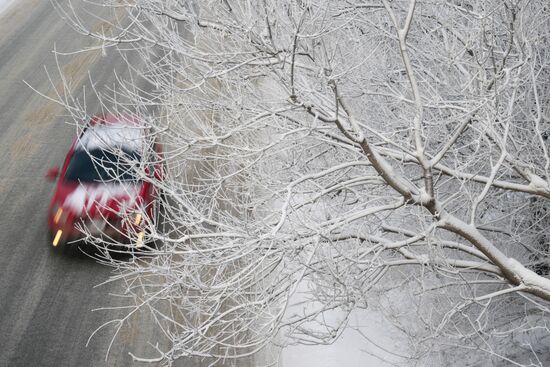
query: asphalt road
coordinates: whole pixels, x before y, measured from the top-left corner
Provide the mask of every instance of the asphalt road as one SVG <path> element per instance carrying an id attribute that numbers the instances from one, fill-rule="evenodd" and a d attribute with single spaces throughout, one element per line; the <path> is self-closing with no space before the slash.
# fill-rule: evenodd
<path id="1" fill-rule="evenodd" d="M 73 247 L 54 251 L 49 242 L 46 226 L 46 210 L 54 185 L 43 178 L 48 168 L 61 163 L 75 134 L 75 128 L 69 124 L 63 108 L 42 97 L 26 85 L 24 81 L 45 94 L 53 96 L 54 87 L 60 88 L 60 78 L 52 52 L 54 45 L 58 51 L 73 51 L 91 45 L 96 41 L 77 35 L 58 15 L 48 0 L 16 0 L 12 7 L 0 14 L 0 366 L 120 366 L 133 365 L 128 352 L 148 357 L 157 356 L 148 342 L 154 342 L 154 336 L 137 321 L 147 321 L 147 315 L 135 315 L 142 320 L 133 320 L 119 331 L 106 361 L 106 355 L 115 330 L 113 326 L 105 327 L 87 342 L 92 332 L 104 323 L 116 317 L 116 311 L 91 311 L 100 307 L 125 305 L 127 301 L 110 295 L 121 291 L 111 284 L 96 287 L 109 277 L 111 269 L 95 262 Z M 115 51 L 108 50 L 105 54 L 99 51 L 76 54 L 64 57 L 60 61 L 60 66 L 70 85 L 70 92 L 84 103 L 90 113 L 99 108 L 97 100 L 90 90 L 89 73 L 96 89 L 103 90 L 113 84 L 115 67 L 123 79 L 126 73 Z M 90 26 L 101 27 L 101 21 L 90 19 Z M 83 93 L 83 86 L 87 86 L 87 92 Z M 50 82 L 45 67 L 51 75 Z"/>

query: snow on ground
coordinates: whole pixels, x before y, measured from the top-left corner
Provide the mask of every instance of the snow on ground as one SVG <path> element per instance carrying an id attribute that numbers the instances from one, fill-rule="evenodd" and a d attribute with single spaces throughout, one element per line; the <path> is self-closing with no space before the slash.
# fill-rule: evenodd
<path id="1" fill-rule="evenodd" d="M 14 0 L 0 0 L 0 13 L 6 9 L 16 1 Z"/>
<path id="2" fill-rule="evenodd" d="M 402 332 L 386 319 L 380 309 L 380 302 L 374 299 L 369 302 L 368 308 L 355 308 L 348 319 L 347 328 L 333 344 L 327 345 L 313 345 L 291 344 L 283 336 L 282 343 L 281 362 L 278 367 L 335 367 L 339 366 L 352 367 L 407 367 L 412 366 L 408 341 Z M 291 320 L 300 315 L 309 314 L 320 305 L 315 302 L 308 302 L 306 296 L 308 287 L 305 281 L 298 286 L 298 291 L 291 296 L 289 308 L 285 314 L 285 321 Z M 323 325 L 337 326 L 344 317 L 344 311 L 337 309 L 323 312 L 321 317 Z M 311 330 L 327 331 L 317 323 L 311 322 L 302 325 Z M 398 301 L 397 296 L 393 296 L 392 300 Z"/>
<path id="3" fill-rule="evenodd" d="M 386 321 L 377 310 L 368 309 L 354 311 L 351 318 L 347 329 L 336 342 L 331 345 L 289 345 L 282 350 L 282 367 L 333 367 L 337 366 L 354 367 L 374 367 L 407 366 L 411 364 L 407 357 L 405 342 L 394 327 Z"/>

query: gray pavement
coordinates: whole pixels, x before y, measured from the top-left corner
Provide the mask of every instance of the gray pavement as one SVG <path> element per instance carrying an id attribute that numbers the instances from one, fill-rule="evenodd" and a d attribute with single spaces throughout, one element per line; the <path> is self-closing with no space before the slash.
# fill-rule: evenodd
<path id="1" fill-rule="evenodd" d="M 112 270 L 100 265 L 79 252 L 75 247 L 55 250 L 50 246 L 46 226 L 47 206 L 55 185 L 45 180 L 44 176 L 49 167 L 61 164 L 75 133 L 75 127 L 65 123 L 64 109 L 40 96 L 26 85 L 25 81 L 42 92 L 52 95 L 53 88 L 43 67 L 51 72 L 54 85 L 60 85 L 52 50 L 54 46 L 60 51 L 73 51 L 96 42 L 78 35 L 68 27 L 47 0 L 17 0 L 11 8 L 0 14 L 0 366 L 122 366 L 133 365 L 129 352 L 148 357 L 157 356 L 147 341 L 154 341 L 149 331 L 140 326 L 137 319 L 121 329 L 106 360 L 106 354 L 115 331 L 113 326 L 103 329 L 86 345 L 92 332 L 105 322 L 116 317 L 116 312 L 91 311 L 97 307 L 126 305 L 127 300 L 109 296 L 120 291 L 112 285 L 95 286 L 105 281 Z M 86 77 L 89 70 L 97 89 L 105 88 L 114 82 L 113 70 L 121 65 L 116 53 L 108 50 L 106 56 L 99 52 L 73 55 L 62 58 L 61 66 L 71 83 L 71 91 L 85 102 L 89 111 L 99 106 L 89 88 L 84 99 L 82 86 L 90 83 Z M 135 316 L 146 321 L 148 316 L 139 314 Z M 91 26 L 98 26 L 99 21 L 93 20 Z M 124 77 L 124 69 L 116 71 Z"/>

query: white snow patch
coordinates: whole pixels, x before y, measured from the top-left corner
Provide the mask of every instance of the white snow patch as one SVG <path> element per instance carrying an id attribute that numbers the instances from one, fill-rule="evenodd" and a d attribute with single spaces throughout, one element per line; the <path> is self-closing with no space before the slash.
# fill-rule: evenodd
<path id="1" fill-rule="evenodd" d="M 377 307 L 370 305 L 366 308 L 355 308 L 348 317 L 347 327 L 336 341 L 329 345 L 289 344 L 282 348 L 281 356 L 282 364 L 278 367 L 333 367 L 337 366 L 354 367 L 399 367 L 411 365 L 410 352 L 406 338 L 398 328 L 389 321 Z M 285 314 L 285 321 L 293 320 L 294 316 L 311 313 L 319 304 L 307 300 L 307 282 L 303 282 L 298 287 L 297 291 L 291 296 L 289 308 Z M 322 324 L 334 327 L 340 324 L 345 317 L 344 311 L 339 309 L 322 312 Z M 327 332 L 324 327 L 314 322 L 309 322 L 303 326 L 309 329 Z M 288 343 L 283 336 L 282 345 Z"/>
<path id="2" fill-rule="evenodd" d="M 394 326 L 388 323 L 381 314 L 375 310 L 355 310 L 351 316 L 347 328 L 336 342 L 330 345 L 289 345 L 282 350 L 282 367 L 332 367 L 336 366 L 355 367 L 373 367 L 406 366 L 410 365 L 410 361 L 406 355 L 406 342 L 400 338 L 399 333 Z M 331 315 L 337 319 L 337 311 Z"/>
<path id="3" fill-rule="evenodd" d="M 102 208 L 106 206 L 109 200 L 115 200 L 121 203 L 126 203 L 131 206 L 136 202 L 138 195 L 138 190 L 136 185 L 119 183 L 115 184 L 80 185 L 70 194 L 66 198 L 63 204 L 64 207 L 69 208 L 78 215 L 89 212 L 95 204 L 100 208 Z"/>
<path id="4" fill-rule="evenodd" d="M 550 294 L 550 279 L 544 277 L 537 274 L 531 270 L 527 268 L 517 260 L 509 257 L 507 264 L 512 271 L 519 276 L 524 284 L 529 287 L 536 287 Z"/>
<path id="5" fill-rule="evenodd" d="M 0 0 L 0 13 L 7 9 L 11 5 L 16 1 L 14 0 Z"/>
<path id="6" fill-rule="evenodd" d="M 91 150 L 97 148 L 125 147 L 132 150 L 139 151 L 143 148 L 144 142 L 144 132 L 143 128 L 138 126 L 120 125 L 111 126 L 101 124 L 88 129 L 80 139 L 76 147 L 78 149 L 82 149 Z"/>

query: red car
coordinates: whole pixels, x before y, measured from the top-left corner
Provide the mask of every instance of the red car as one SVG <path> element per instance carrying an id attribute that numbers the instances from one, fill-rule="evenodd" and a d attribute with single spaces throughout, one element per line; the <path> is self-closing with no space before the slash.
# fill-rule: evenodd
<path id="1" fill-rule="evenodd" d="M 144 243 L 145 229 L 151 225 L 157 211 L 158 201 L 158 194 L 153 181 L 162 179 L 162 167 L 159 159 L 161 151 L 160 146 L 140 119 L 134 116 L 95 116 L 80 135 L 74 140 L 61 169 L 52 167 L 46 176 L 53 180 L 58 178 L 54 194 L 48 209 L 48 226 L 54 248 L 62 243 L 82 239 L 85 235 L 102 238 L 105 242 L 115 244 L 124 243 L 141 247 Z"/>

